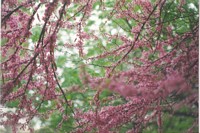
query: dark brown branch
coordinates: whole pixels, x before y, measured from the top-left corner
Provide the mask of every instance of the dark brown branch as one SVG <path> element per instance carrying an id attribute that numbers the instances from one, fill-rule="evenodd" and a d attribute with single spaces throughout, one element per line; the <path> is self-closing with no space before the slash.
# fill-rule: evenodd
<path id="1" fill-rule="evenodd" d="M 142 25 L 140 29 L 139 33 L 138 33 L 136 38 L 132 44 L 131 48 L 130 48 L 126 54 L 119 60 L 117 62 L 112 69 L 111 72 L 108 76 L 108 77 L 112 76 L 110 75 L 111 74 L 117 66 L 118 65 L 122 62 L 133 49 L 135 45 L 135 44 L 139 38 L 140 35 L 145 25 L 153 13 L 154 12 L 161 1 L 161 0 L 159 2 L 154 8 L 148 16 L 146 20 Z"/>
<path id="2" fill-rule="evenodd" d="M 24 6 L 22 5 L 19 6 L 12 11 L 8 13 L 5 17 L 3 17 L 1 21 L 2 22 L 2 26 L 6 21 L 8 18 L 9 20 L 9 18 L 13 13 L 17 11 Z"/>

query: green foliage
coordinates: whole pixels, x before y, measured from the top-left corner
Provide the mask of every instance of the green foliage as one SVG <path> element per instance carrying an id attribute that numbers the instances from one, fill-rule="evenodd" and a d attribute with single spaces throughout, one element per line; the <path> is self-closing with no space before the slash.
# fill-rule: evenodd
<path id="1" fill-rule="evenodd" d="M 64 82 L 62 84 L 63 87 L 68 87 L 72 85 L 79 84 L 81 83 L 79 77 L 78 73 L 78 69 L 66 68 L 64 68 L 63 71 L 62 76 L 60 77 L 64 78 Z"/>
<path id="2" fill-rule="evenodd" d="M 19 104 L 19 100 L 16 100 L 14 101 L 9 102 L 5 105 L 9 108 L 14 108 L 18 106 Z"/>
<path id="3" fill-rule="evenodd" d="M 56 61 L 57 67 L 59 67 L 63 68 L 64 66 L 63 67 L 63 63 L 64 65 L 67 60 L 65 56 L 59 56 Z"/>
<path id="4" fill-rule="evenodd" d="M 41 27 L 40 26 L 36 26 L 32 28 L 32 34 L 31 39 L 33 42 L 34 43 L 38 41 L 40 35 L 41 29 Z"/>
<path id="5" fill-rule="evenodd" d="M 54 130 L 53 129 L 48 127 L 45 127 L 40 129 L 35 131 L 35 133 L 54 133 Z"/>

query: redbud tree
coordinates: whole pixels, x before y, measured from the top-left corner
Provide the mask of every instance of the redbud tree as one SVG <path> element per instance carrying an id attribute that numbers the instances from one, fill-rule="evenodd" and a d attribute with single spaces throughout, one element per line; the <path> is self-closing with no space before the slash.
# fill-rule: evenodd
<path id="1" fill-rule="evenodd" d="M 165 132 L 197 132 L 198 128 L 198 39 L 199 31 L 198 0 L 79 0 L 1 0 L 1 97 L 0 124 L 6 127 L 11 127 L 13 132 L 19 132 L 19 130 L 30 130 L 30 132 L 45 132 L 110 133 L 138 133 L 142 132 L 149 133 L 156 132 L 160 133 Z M 39 130 L 34 130 L 34 122 L 41 122 Z"/>

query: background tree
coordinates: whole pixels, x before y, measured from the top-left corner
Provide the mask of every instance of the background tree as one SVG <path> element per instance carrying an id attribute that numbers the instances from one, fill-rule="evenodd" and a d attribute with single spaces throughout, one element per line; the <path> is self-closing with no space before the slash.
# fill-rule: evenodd
<path id="1" fill-rule="evenodd" d="M 1 110 L 1 125 L 12 126 L 13 133 L 20 129 L 24 129 L 28 127 L 31 132 L 33 124 L 32 120 L 35 118 L 45 127 L 35 132 L 98 132 L 102 133 L 113 132 L 133 132 L 137 133 L 142 132 L 197 132 L 198 128 L 198 36 L 199 29 L 198 14 L 198 0 L 192 0 L 184 1 L 178 0 L 115 0 L 106 1 L 100 0 L 72 0 L 27 0 L 23 1 L 19 0 L 2 0 L 1 33 L 1 84 L 1 104 L 12 111 Z"/>

